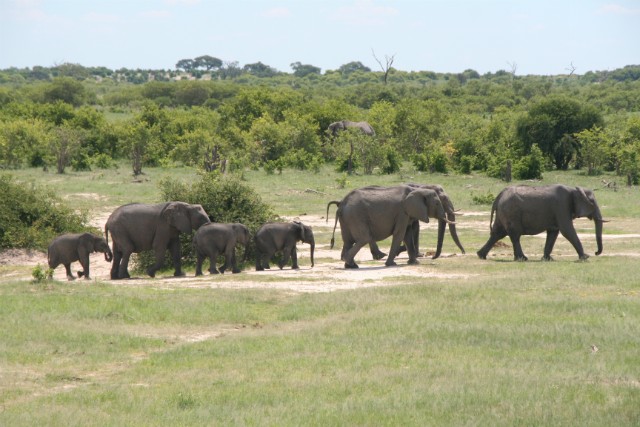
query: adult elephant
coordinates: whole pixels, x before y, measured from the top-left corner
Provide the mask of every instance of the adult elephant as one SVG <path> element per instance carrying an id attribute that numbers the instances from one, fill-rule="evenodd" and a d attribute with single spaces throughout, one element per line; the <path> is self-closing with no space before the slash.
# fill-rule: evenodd
<path id="1" fill-rule="evenodd" d="M 113 259 L 111 271 L 111 279 L 118 279 L 129 278 L 128 265 L 131 254 L 153 249 L 155 256 L 155 264 L 147 269 L 147 274 L 152 277 L 163 266 L 166 249 L 170 251 L 174 268 L 174 276 L 180 276 L 184 275 L 181 270 L 181 251 L 179 237 L 180 233 L 189 233 L 210 222 L 209 217 L 201 205 L 174 201 L 157 204 L 145 204 L 135 203 L 122 206 L 116 209 L 107 220 L 105 227 L 105 236 L 107 240 L 110 232 L 113 240 Z"/>
<path id="2" fill-rule="evenodd" d="M 332 123 L 328 126 L 328 131 L 333 137 L 337 136 L 338 132 L 345 130 L 349 128 L 355 128 L 359 129 L 366 135 L 375 136 L 375 132 L 372 126 L 366 121 L 354 122 L 346 120 L 343 120 Z"/>
<path id="3" fill-rule="evenodd" d="M 292 261 L 292 269 L 298 269 L 296 244 L 298 241 L 310 244 L 310 251 L 311 267 L 314 267 L 314 256 L 315 242 L 312 228 L 297 221 L 285 223 L 268 223 L 264 225 L 257 231 L 255 236 L 256 252 L 256 270 L 259 271 L 270 268 L 269 262 L 276 252 L 282 251 L 282 259 L 278 265 L 281 270 L 289 261 L 290 257 Z"/>
<path id="4" fill-rule="evenodd" d="M 372 245 L 376 242 L 392 236 L 391 248 L 385 265 L 390 266 L 397 264 L 393 261 L 399 252 L 400 245 L 404 240 L 409 256 L 409 264 L 417 264 L 417 250 L 410 227 L 413 221 L 418 220 L 429 223 L 429 218 L 435 218 L 450 223 L 446 216 L 442 203 L 434 190 L 423 188 L 414 188 L 407 185 L 400 185 L 391 187 L 370 186 L 354 190 L 347 194 L 340 202 L 332 201 L 327 206 L 328 211 L 330 204 L 337 204 L 336 221 L 340 221 L 341 231 L 343 241 L 342 258 L 345 262 L 345 268 L 359 268 L 354 259 L 359 250 L 366 244 Z M 334 237 L 332 236 L 331 247 L 333 247 Z"/>
<path id="5" fill-rule="evenodd" d="M 492 206 L 490 222 L 491 233 L 487 243 L 476 253 L 481 259 L 485 259 L 488 253 L 497 241 L 508 235 L 513 245 L 514 259 L 523 261 L 527 260 L 520 243 L 520 236 L 525 235 L 534 235 L 546 231 L 547 235 L 544 251 L 543 260 L 551 260 L 551 253 L 559 232 L 572 244 L 582 261 L 589 257 L 584 251 L 573 224 L 573 218 L 586 217 L 595 222 L 595 228 L 597 248 L 596 256 L 603 252 L 602 237 L 602 225 L 604 221 L 594 195 L 593 191 L 579 187 L 573 187 L 557 184 L 537 187 L 522 185 L 506 187 L 496 198 Z"/>
<path id="6" fill-rule="evenodd" d="M 239 273 L 240 271 L 237 266 L 235 251 L 236 244 L 241 244 L 245 249 L 245 254 L 242 260 L 246 259 L 246 247 L 249 241 L 249 230 L 245 225 L 238 223 L 210 223 L 200 227 L 195 234 L 193 240 L 193 245 L 196 255 L 196 276 L 202 275 L 202 265 L 205 258 L 209 258 L 210 263 L 209 272 L 212 274 L 224 273 L 227 268 L 232 267 L 232 273 Z M 225 260 L 223 265 L 219 269 L 216 269 L 216 261 L 219 254 L 224 255 Z"/>
<path id="7" fill-rule="evenodd" d="M 448 223 L 445 220 L 438 220 L 438 234 L 436 251 L 431 259 L 437 259 L 441 254 L 442 246 L 445 230 L 448 224 L 451 236 L 463 255 L 465 251 L 458 237 L 455 221 L 456 221 L 456 213 L 452 202 L 441 185 L 433 184 L 418 184 L 410 183 L 405 185 L 407 185 L 413 188 L 419 188 L 430 189 L 436 192 L 444 208 L 446 217 L 452 222 Z M 416 251 L 419 247 L 419 221 L 417 220 L 412 222 L 409 231 L 412 233 Z M 387 255 L 379 249 L 375 242 L 369 246 L 374 259 L 379 259 L 383 258 Z M 407 249 L 401 246 L 400 251 Z"/>
<path id="8" fill-rule="evenodd" d="M 64 234 L 57 237 L 52 241 L 48 248 L 48 262 L 49 268 L 54 269 L 61 264 L 65 267 L 67 280 L 75 280 L 70 268 L 72 262 L 79 261 L 83 269 L 77 272 L 79 278 L 84 276 L 86 280 L 90 279 L 90 266 L 89 257 L 91 253 L 98 252 L 104 253 L 105 260 L 109 263 L 112 259 L 113 255 L 106 240 L 100 236 L 96 236 L 90 233 L 75 233 L 71 234 Z"/>

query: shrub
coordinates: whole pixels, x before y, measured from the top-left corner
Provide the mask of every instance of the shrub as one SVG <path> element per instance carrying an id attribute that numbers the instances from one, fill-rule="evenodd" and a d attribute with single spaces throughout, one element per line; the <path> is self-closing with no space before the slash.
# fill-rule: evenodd
<path id="1" fill-rule="evenodd" d="M 482 194 L 478 195 L 472 194 L 472 203 L 476 205 L 492 205 L 494 200 L 495 200 L 495 196 L 490 192 L 485 193 L 487 194 Z"/>
<path id="2" fill-rule="evenodd" d="M 253 189 L 235 177 L 223 176 L 216 172 L 211 173 L 202 173 L 199 181 L 189 184 L 172 179 L 166 179 L 160 182 L 162 197 L 165 201 L 181 201 L 193 204 L 201 204 L 211 218 L 213 222 L 226 223 L 238 222 L 247 226 L 252 236 L 264 223 L 278 219 L 271 206 L 267 205 Z M 188 265 L 195 265 L 195 260 L 192 247 L 192 235 L 182 234 L 181 239 L 183 262 Z M 135 257 L 133 266 L 138 271 L 144 271 L 154 263 L 153 253 L 146 252 Z M 251 239 L 247 247 L 247 259 L 253 259 L 256 250 Z M 166 266 L 171 267 L 170 257 L 166 256 Z"/>
<path id="3" fill-rule="evenodd" d="M 382 172 L 385 174 L 392 174 L 400 171 L 401 161 L 400 156 L 396 150 L 390 147 L 385 154 L 385 161 L 382 167 Z"/>
<path id="4" fill-rule="evenodd" d="M 87 225 L 87 212 L 77 214 L 49 191 L 24 183 L 16 182 L 11 175 L 0 176 L 0 248 L 31 248 L 46 250 L 51 240 L 58 235 L 67 232 L 96 232 L 97 230 Z"/>
<path id="5" fill-rule="evenodd" d="M 531 179 L 541 179 L 544 162 L 544 158 L 541 150 L 534 144 L 531 149 L 531 153 L 519 159 L 516 163 L 513 170 L 513 174 L 515 178 L 520 180 Z"/>

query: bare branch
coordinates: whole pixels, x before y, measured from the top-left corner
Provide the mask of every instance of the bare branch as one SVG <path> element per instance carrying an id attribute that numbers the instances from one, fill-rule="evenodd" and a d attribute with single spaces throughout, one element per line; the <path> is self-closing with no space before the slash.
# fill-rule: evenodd
<path id="1" fill-rule="evenodd" d="M 572 76 L 574 73 L 576 69 L 572 62 L 571 62 L 569 67 L 565 68 L 568 72 L 569 70 L 569 76 Z"/>
<path id="2" fill-rule="evenodd" d="M 392 66 L 395 56 L 395 54 L 391 55 L 392 56 L 385 55 L 385 62 L 384 66 L 383 63 L 379 60 L 375 54 L 375 52 L 372 48 L 372 53 L 374 58 L 379 65 L 381 69 L 384 74 L 384 84 L 386 85 L 387 83 L 388 75 Z"/>

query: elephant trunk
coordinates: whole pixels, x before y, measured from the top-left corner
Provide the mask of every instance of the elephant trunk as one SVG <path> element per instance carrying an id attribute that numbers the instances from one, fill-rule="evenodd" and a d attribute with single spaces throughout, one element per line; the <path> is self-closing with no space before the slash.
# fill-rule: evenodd
<path id="1" fill-rule="evenodd" d="M 596 239 L 597 247 L 597 251 L 595 254 L 596 256 L 601 254 L 603 250 L 602 236 L 603 222 L 601 218 L 596 218 L 595 220 L 594 218 L 595 225 Z"/>
<path id="2" fill-rule="evenodd" d="M 111 262 L 113 258 L 113 255 L 111 251 L 107 245 L 107 248 L 105 252 L 104 253 L 105 260 L 108 262 Z"/>
<path id="3" fill-rule="evenodd" d="M 459 239 L 457 232 L 455 221 L 456 220 L 454 212 L 449 212 L 447 216 L 453 222 L 449 224 L 450 233 L 455 243 L 461 251 L 463 255 L 464 253 L 465 255 L 465 251 Z"/>
<path id="4" fill-rule="evenodd" d="M 432 258 L 432 259 L 436 259 L 441 255 L 441 251 L 444 238 L 445 230 L 447 225 L 446 221 L 445 221 L 441 219 L 438 222 L 438 227 L 437 242 L 436 251 Z"/>
<path id="5" fill-rule="evenodd" d="M 314 265 L 314 258 L 315 242 L 312 241 L 310 245 L 310 251 L 311 267 L 315 266 Z"/>

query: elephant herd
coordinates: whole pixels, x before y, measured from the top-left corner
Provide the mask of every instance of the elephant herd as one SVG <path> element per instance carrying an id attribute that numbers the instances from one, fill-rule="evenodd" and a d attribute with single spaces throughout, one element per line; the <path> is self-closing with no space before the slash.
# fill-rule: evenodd
<path id="1" fill-rule="evenodd" d="M 48 249 L 48 266 L 53 269 L 62 263 L 65 267 L 68 280 L 74 280 L 69 264 L 78 260 L 84 270 L 78 272 L 78 277 L 90 278 L 89 253 L 102 252 L 111 264 L 110 279 L 129 279 L 128 265 L 131 254 L 152 249 L 156 263 L 147 269 L 147 274 L 152 277 L 163 266 L 166 250 L 170 252 L 176 276 L 182 276 L 179 234 L 195 231 L 193 245 L 196 256 L 196 275 L 202 275 L 202 264 L 208 257 L 210 274 L 224 273 L 229 267 L 234 274 L 239 272 L 235 254 L 235 245 L 240 244 L 246 247 L 250 239 L 248 227 L 238 223 L 230 224 L 213 223 L 201 205 L 178 202 L 168 202 L 159 204 L 129 204 L 116 208 L 105 223 L 105 238 L 89 234 L 64 234 L 53 240 Z M 456 216 L 453 203 L 440 185 L 404 184 L 393 186 L 369 186 L 353 190 L 340 200 L 330 201 L 327 205 L 327 222 L 330 206 L 337 205 L 331 245 L 333 249 L 336 226 L 339 220 L 343 244 L 341 255 L 345 268 L 358 268 L 354 257 L 363 246 L 368 245 L 374 260 L 386 258 L 385 266 L 396 266 L 395 259 L 402 251 L 407 251 L 410 264 L 417 264 L 419 255 L 419 221 L 427 223 L 431 218 L 438 221 L 437 244 L 433 259 L 440 257 L 446 226 L 461 252 L 465 253 L 456 229 Z M 547 232 L 543 260 L 551 260 L 551 251 L 560 232 L 572 245 L 582 261 L 587 258 L 572 222 L 575 218 L 586 217 L 595 222 L 597 256 L 602 253 L 602 226 L 604 222 L 593 192 L 584 188 L 556 184 L 543 186 L 509 185 L 494 200 L 491 210 L 489 239 L 477 253 L 479 258 L 486 259 L 488 253 L 500 239 L 510 236 L 515 260 L 526 261 L 520 242 L 520 236 Z M 264 224 L 255 234 L 256 259 L 255 267 L 258 272 L 269 268 L 269 262 L 277 252 L 281 252 L 280 270 L 291 261 L 293 270 L 298 268 L 296 242 L 310 243 L 311 266 L 313 267 L 315 242 L 311 227 L 295 221 Z M 377 242 L 392 237 L 388 255 L 378 249 Z M 224 256 L 224 264 L 216 269 L 218 255 Z M 110 233 L 112 241 L 112 250 L 108 245 Z"/>

